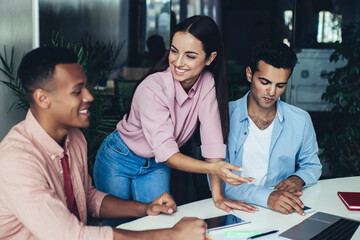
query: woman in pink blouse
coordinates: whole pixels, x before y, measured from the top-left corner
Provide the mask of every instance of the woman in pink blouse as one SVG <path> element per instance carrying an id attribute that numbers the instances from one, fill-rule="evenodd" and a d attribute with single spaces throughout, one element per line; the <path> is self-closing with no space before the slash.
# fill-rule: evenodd
<path id="1" fill-rule="evenodd" d="M 170 172 L 169 167 L 188 172 L 209 174 L 212 196 L 216 206 L 229 212 L 232 209 L 239 209 L 251 212 L 257 209 L 240 201 L 229 200 L 223 197 L 222 188 L 222 181 L 234 185 L 251 182 L 253 178 L 243 178 L 231 171 L 242 171 L 240 167 L 223 161 L 226 155 L 226 147 L 224 143 L 228 135 L 229 125 L 228 104 L 224 54 L 220 32 L 216 24 L 209 16 L 193 16 L 181 22 L 175 27 L 169 54 L 160 61 L 137 87 L 134 93 L 130 110 L 117 125 L 116 130 L 105 139 L 97 154 L 94 170 L 94 177 L 97 189 L 125 199 L 131 199 L 143 202 L 150 202 L 164 192 L 169 192 Z M 192 135 L 199 121 L 200 125 L 201 145 L 202 155 L 207 161 L 198 160 L 180 153 L 179 149 Z"/>

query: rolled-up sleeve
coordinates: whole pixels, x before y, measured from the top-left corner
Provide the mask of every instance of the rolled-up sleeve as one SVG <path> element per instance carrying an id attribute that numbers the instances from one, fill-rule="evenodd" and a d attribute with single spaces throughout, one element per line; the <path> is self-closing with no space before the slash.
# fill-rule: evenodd
<path id="1" fill-rule="evenodd" d="M 64 204 L 58 197 L 54 189 L 52 189 L 44 174 L 44 169 L 35 162 L 22 156 L 21 160 L 8 159 L 0 162 L 0 190 L 1 198 L 4 203 L 17 220 L 11 221 L 8 224 L 4 225 L 6 229 L 0 229 L 0 235 L 8 234 L 24 226 L 33 235 L 38 239 L 60 239 L 113 239 L 113 233 L 111 227 L 104 227 L 86 226 L 73 215 L 69 211 Z"/>
<path id="2" fill-rule="evenodd" d="M 104 198 L 107 194 L 99 191 L 97 190 L 92 186 L 90 176 L 88 176 L 87 198 L 87 203 L 88 207 L 87 211 L 91 214 L 91 216 L 96 218 L 99 217 L 101 204 Z"/>
<path id="3" fill-rule="evenodd" d="M 226 154 L 226 146 L 223 141 L 222 129 L 221 124 L 218 106 L 216 96 L 215 85 L 209 92 L 202 100 L 199 109 L 200 130 L 202 146 L 201 144 L 202 157 L 206 158 L 225 158 Z"/>
<path id="4" fill-rule="evenodd" d="M 143 131 L 146 139 L 153 151 L 155 158 L 156 162 L 163 162 L 169 159 L 175 153 L 179 152 L 179 148 L 177 143 L 174 137 L 174 124 L 171 119 L 169 106 L 168 99 L 164 96 L 160 96 L 155 93 L 156 89 L 155 87 L 150 88 L 146 87 L 139 88 L 135 96 L 139 110 L 140 120 L 142 124 Z M 158 92 L 161 92 L 160 88 Z"/>

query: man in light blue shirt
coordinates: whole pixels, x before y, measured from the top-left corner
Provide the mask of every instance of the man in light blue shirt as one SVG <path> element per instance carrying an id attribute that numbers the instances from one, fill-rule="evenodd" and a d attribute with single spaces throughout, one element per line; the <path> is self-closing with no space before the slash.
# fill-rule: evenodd
<path id="1" fill-rule="evenodd" d="M 281 101 L 280 97 L 285 90 L 287 82 L 297 61 L 296 55 L 290 47 L 280 42 L 266 41 L 256 46 L 253 51 L 251 63 L 246 69 L 246 76 L 250 84 L 250 91 L 242 98 L 229 103 L 230 119 L 230 129 L 228 141 L 226 161 L 244 168 L 244 172 L 238 173 L 244 177 L 254 177 L 252 184 L 243 184 L 239 186 L 234 186 L 224 183 L 224 194 L 227 198 L 239 200 L 265 207 L 287 214 L 296 211 L 304 216 L 303 203 L 299 198 L 302 194 L 302 189 L 316 183 L 321 174 L 321 166 L 318 156 L 318 149 L 315 132 L 309 114 L 305 111 Z"/>

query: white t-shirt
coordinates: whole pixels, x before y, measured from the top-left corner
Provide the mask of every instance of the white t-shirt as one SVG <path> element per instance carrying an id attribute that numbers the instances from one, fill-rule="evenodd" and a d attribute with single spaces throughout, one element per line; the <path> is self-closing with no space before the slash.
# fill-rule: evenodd
<path id="1" fill-rule="evenodd" d="M 274 121 L 264 130 L 260 130 L 251 119 L 249 116 L 249 134 L 244 144 L 243 152 L 242 165 L 244 170 L 241 175 L 244 177 L 252 177 L 256 179 L 252 183 L 252 184 L 264 186 L 267 177 L 269 156 L 269 152 L 272 133 Z"/>

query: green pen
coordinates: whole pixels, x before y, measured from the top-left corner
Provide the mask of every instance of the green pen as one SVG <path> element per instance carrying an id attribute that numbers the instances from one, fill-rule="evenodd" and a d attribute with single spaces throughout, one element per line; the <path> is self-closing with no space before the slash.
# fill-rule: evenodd
<path id="1" fill-rule="evenodd" d="M 243 231 L 227 231 L 226 233 L 225 231 L 225 236 L 229 237 L 242 236 L 252 236 L 261 234 L 263 232 L 259 232 Z"/>

